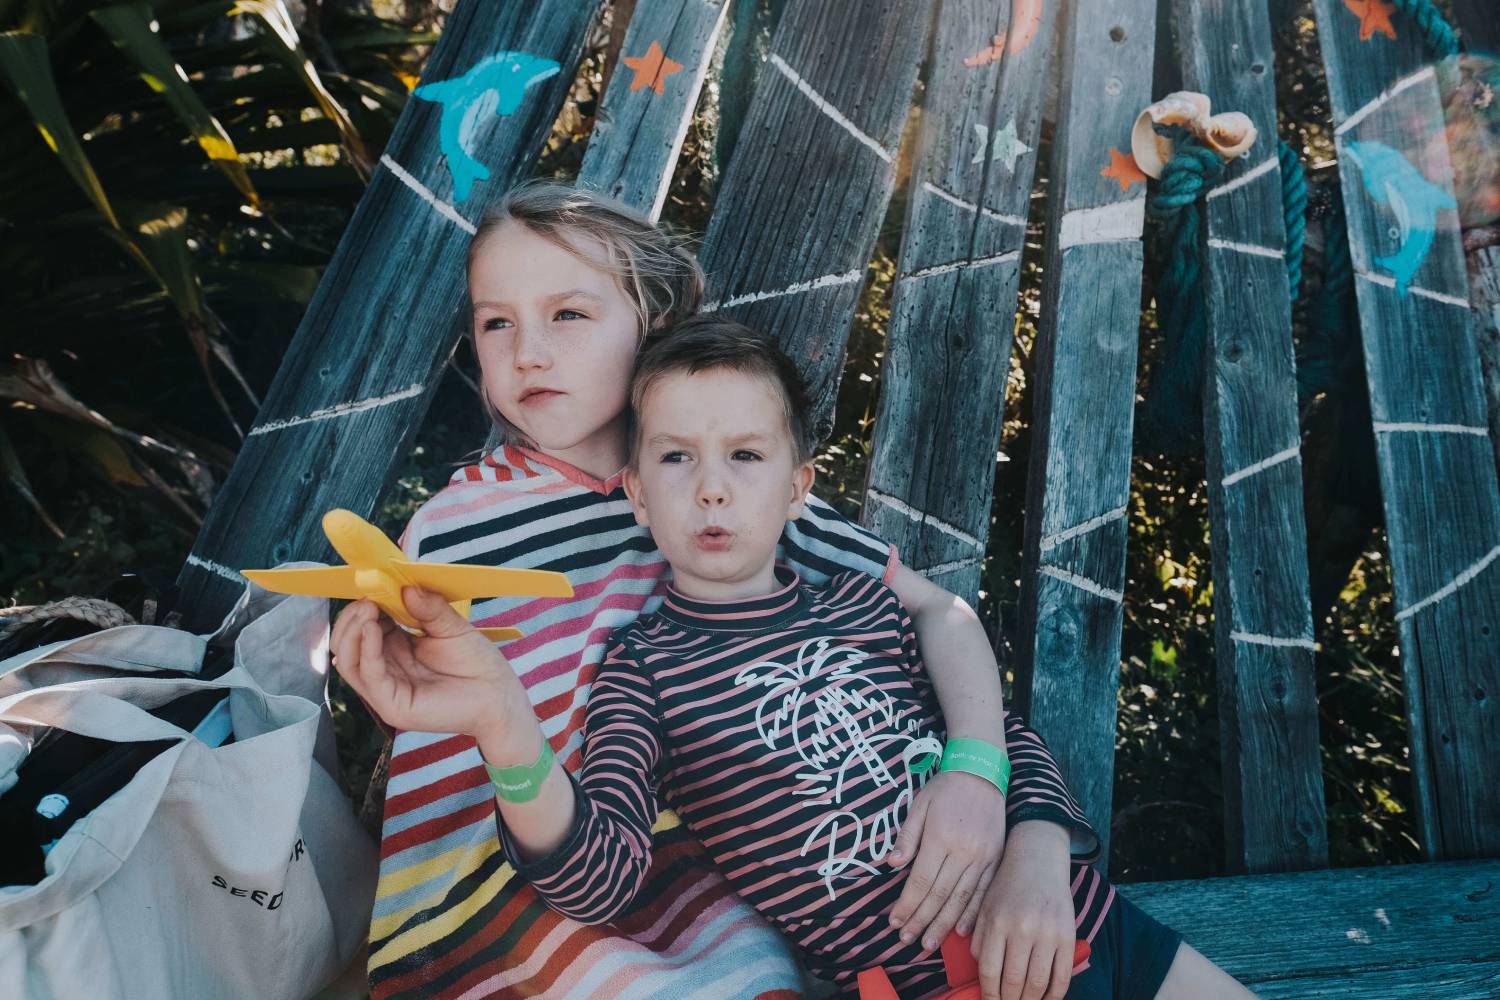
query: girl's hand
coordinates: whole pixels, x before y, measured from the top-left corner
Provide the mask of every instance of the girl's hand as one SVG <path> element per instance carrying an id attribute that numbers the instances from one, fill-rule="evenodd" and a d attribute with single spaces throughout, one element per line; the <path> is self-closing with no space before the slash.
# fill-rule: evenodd
<path id="1" fill-rule="evenodd" d="M 380 718 L 397 729 L 475 735 L 487 727 L 504 732 L 507 720 L 523 711 L 522 721 L 534 719 L 525 692 L 505 657 L 479 632 L 438 595 L 417 587 L 403 588 L 403 601 L 425 634 L 416 638 L 382 613 L 372 601 L 362 599 L 342 609 L 333 626 L 330 642 L 336 669 Z"/>
<path id="2" fill-rule="evenodd" d="M 980 901 L 1005 848 L 1005 799 L 991 783 L 961 771 L 937 773 L 916 795 L 888 860 L 896 867 L 912 862 L 903 890 L 889 917 L 892 926 L 900 929 L 903 942 L 921 939 L 924 952 L 934 951 L 961 920 L 972 925 Z"/>
<path id="3" fill-rule="evenodd" d="M 988 1000 L 1062 1000 L 1071 980 L 1076 929 L 1069 879 L 1069 835 L 1064 828 L 1050 823 L 1033 821 L 1020 823 L 1014 830 L 995 877 L 982 901 L 970 948 L 979 965 L 982 997 Z"/>

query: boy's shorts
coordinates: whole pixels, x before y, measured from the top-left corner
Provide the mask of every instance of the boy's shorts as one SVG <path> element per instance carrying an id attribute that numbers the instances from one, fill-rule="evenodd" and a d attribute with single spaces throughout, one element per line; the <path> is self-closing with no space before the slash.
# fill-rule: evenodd
<path id="1" fill-rule="evenodd" d="M 1090 944 L 1091 949 L 1086 968 L 1074 976 L 1066 995 L 1067 1000 L 1152 1000 L 1159 990 L 1174 959 L 1182 939 L 1180 934 L 1160 923 L 1137 907 L 1117 891 L 1102 924 Z"/>

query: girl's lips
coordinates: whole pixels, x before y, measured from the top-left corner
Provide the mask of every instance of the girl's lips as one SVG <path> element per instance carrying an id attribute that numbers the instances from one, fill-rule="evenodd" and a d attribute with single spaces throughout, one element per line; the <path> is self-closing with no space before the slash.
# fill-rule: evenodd
<path id="1" fill-rule="evenodd" d="M 561 391 L 546 389 L 529 391 L 523 394 L 520 400 L 522 405 L 542 404 L 564 395 Z"/>

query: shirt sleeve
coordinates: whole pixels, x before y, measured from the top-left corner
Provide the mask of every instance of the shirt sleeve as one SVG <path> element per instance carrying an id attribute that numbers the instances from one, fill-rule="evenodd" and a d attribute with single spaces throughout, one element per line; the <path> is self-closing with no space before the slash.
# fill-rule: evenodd
<path id="1" fill-rule="evenodd" d="M 1055 823 L 1069 830 L 1073 857 L 1085 863 L 1092 863 L 1100 855 L 1100 841 L 1062 777 L 1061 771 L 1042 738 L 1017 713 L 1006 711 L 1004 721 L 1006 750 L 1012 767 L 1006 803 L 1007 825 L 1010 829 L 1022 821 L 1037 820 Z M 936 699 L 936 691 L 923 664 L 915 631 L 911 619 L 893 592 L 887 593 L 897 608 L 902 632 L 903 660 L 912 671 L 914 684 L 924 696 Z"/>
<path id="2" fill-rule="evenodd" d="M 562 844 L 548 856 L 529 862 L 522 861 L 502 822 L 500 840 L 507 859 L 553 909 L 584 924 L 607 923 L 628 910 L 644 883 L 651 863 L 651 827 L 657 815 L 656 778 L 663 755 L 654 687 L 622 642 L 610 652 L 593 683 L 587 703 L 585 752 L 581 780 L 571 776 L 576 802 L 574 822 Z"/>
<path id="3" fill-rule="evenodd" d="M 862 572 L 888 584 L 899 562 L 897 549 L 864 528 L 849 521 L 821 499 L 808 495 L 802 516 L 786 525 L 777 549 L 777 560 L 788 564 L 805 580 L 815 586 L 823 586 L 833 577 L 846 570 Z"/>

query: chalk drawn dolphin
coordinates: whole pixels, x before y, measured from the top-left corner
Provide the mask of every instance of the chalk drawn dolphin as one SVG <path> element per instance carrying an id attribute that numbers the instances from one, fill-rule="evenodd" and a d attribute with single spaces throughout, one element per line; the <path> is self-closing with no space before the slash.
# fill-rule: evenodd
<path id="1" fill-rule="evenodd" d="M 1457 209 L 1453 195 L 1429 181 L 1398 151 L 1381 142 L 1350 142 L 1347 151 L 1361 171 L 1364 187 L 1378 204 L 1389 204 L 1399 226 L 1400 247 L 1395 254 L 1374 259 L 1376 265 L 1393 273 L 1399 294 L 1405 295 L 1412 278 L 1425 259 L 1432 245 L 1436 228 L 1436 212 L 1441 209 Z"/>
<path id="2" fill-rule="evenodd" d="M 442 105 L 439 127 L 439 143 L 453 181 L 454 200 L 461 203 L 468 197 L 475 181 L 489 179 L 490 170 L 469 152 L 473 134 L 486 114 L 510 115 L 518 109 L 529 87 L 558 73 L 560 69 L 558 62 L 520 52 L 503 51 L 482 59 L 460 77 L 420 85 L 413 92 L 414 96 Z"/>

